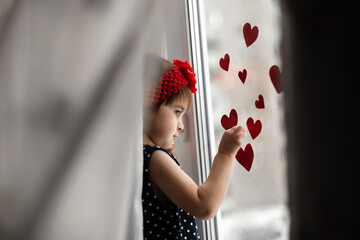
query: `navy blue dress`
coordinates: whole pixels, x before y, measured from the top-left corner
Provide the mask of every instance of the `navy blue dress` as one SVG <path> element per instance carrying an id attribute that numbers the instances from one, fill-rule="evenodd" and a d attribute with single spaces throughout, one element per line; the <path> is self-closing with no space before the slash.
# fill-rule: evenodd
<path id="1" fill-rule="evenodd" d="M 159 200 L 157 196 L 154 192 L 151 186 L 151 181 L 149 175 L 149 163 L 152 153 L 157 150 L 161 150 L 165 152 L 180 166 L 180 165 L 172 154 L 168 151 L 158 146 L 147 145 L 143 145 L 144 162 L 143 175 L 142 203 L 143 207 L 143 234 L 145 240 L 158 239 L 175 239 L 196 240 L 200 238 L 196 224 L 195 217 L 186 212 L 171 202 L 171 204 L 166 204 L 166 206 L 161 202 Z"/>

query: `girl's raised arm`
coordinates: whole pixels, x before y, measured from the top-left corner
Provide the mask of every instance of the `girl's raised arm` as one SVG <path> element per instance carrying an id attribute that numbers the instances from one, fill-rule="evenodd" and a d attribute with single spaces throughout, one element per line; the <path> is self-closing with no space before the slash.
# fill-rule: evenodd
<path id="1" fill-rule="evenodd" d="M 236 126 L 224 132 L 222 139 L 219 146 L 219 150 L 214 159 L 212 168 L 206 181 L 199 187 L 187 174 L 183 172 L 175 162 L 171 160 L 169 155 L 162 151 L 155 151 L 152 155 L 149 167 L 150 177 L 155 185 L 175 204 L 197 218 L 204 219 L 210 219 L 215 216 L 226 194 L 229 184 L 231 172 L 235 155 L 240 147 L 245 134 L 243 127 Z"/>

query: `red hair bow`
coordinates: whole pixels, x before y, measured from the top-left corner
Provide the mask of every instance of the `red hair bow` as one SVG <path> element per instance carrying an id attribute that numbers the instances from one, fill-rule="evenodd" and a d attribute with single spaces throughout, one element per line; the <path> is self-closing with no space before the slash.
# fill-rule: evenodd
<path id="1" fill-rule="evenodd" d="M 192 93 L 194 93 L 198 90 L 197 89 L 195 86 L 197 82 L 195 76 L 195 72 L 194 74 L 193 69 L 188 62 L 189 60 L 184 61 L 186 62 L 176 59 L 174 59 L 173 62 L 174 65 L 181 70 L 187 79 L 188 81 L 188 85 Z"/>

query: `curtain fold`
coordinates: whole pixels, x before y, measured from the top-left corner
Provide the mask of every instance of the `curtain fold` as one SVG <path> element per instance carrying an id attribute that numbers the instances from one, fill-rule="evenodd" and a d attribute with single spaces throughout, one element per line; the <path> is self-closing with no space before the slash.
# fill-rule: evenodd
<path id="1" fill-rule="evenodd" d="M 150 45 L 144 33 L 151 32 L 149 20 L 159 6 L 158 1 L 72 0 L 59 1 L 31 0 L 27 1 L 5 1 L 0 4 L 0 30 L 2 34 L 0 41 L 0 239 L 142 239 L 142 215 L 141 198 L 142 176 L 142 102 L 143 58 Z"/>

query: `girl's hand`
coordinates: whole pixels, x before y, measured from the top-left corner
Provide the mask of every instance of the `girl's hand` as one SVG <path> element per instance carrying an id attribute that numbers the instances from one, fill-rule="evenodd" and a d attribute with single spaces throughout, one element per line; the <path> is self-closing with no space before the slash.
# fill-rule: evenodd
<path id="1" fill-rule="evenodd" d="M 177 159 L 177 155 L 175 151 L 175 144 L 174 144 L 168 149 L 167 149 L 175 158 L 176 159 Z"/>
<path id="2" fill-rule="evenodd" d="M 244 128 L 241 126 L 235 126 L 225 131 L 220 142 L 218 150 L 218 153 L 223 154 L 230 156 L 232 157 L 230 158 L 234 158 L 237 152 L 241 146 L 243 141 L 243 138 L 246 136 Z"/>

